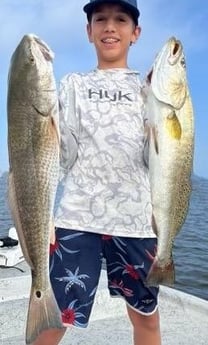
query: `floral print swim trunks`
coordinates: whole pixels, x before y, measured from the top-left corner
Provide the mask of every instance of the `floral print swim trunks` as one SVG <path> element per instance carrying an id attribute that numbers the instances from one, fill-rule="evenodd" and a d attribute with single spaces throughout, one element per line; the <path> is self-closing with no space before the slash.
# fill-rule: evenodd
<path id="1" fill-rule="evenodd" d="M 158 288 L 145 286 L 145 280 L 156 251 L 157 238 L 139 238 L 115 237 L 107 235 L 103 235 L 81 231 L 58 228 L 56 230 L 56 242 L 50 246 L 50 274 L 51 282 L 58 305 L 61 311 L 63 324 L 69 326 L 87 327 L 96 292 L 99 280 L 100 273 L 103 266 L 103 260 L 105 259 L 106 264 L 105 268 L 108 276 L 108 286 L 111 297 L 121 297 L 126 300 L 127 305 L 140 313 L 144 315 L 151 315 L 156 311 L 158 303 Z"/>

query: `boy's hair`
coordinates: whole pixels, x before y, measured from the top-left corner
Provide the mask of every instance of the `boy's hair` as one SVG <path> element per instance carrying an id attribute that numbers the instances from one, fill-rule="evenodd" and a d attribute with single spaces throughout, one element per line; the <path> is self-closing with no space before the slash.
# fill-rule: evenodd
<path id="1" fill-rule="evenodd" d="M 140 13 L 137 7 L 137 1 L 135 0 L 90 0 L 90 2 L 89 3 L 85 5 L 83 9 L 87 16 L 87 19 L 90 24 L 92 17 L 92 16 L 96 9 L 99 5 L 107 3 L 116 4 L 120 5 L 123 8 L 124 12 L 128 14 L 133 20 L 136 26 L 138 25 L 138 20 Z"/>

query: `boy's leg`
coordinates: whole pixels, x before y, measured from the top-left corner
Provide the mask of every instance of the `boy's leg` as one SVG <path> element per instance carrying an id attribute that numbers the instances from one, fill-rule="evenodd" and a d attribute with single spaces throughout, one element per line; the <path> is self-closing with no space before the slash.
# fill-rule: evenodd
<path id="1" fill-rule="evenodd" d="M 62 316 L 63 327 L 73 326 L 85 328 L 88 323 L 100 275 L 102 261 L 101 260 L 102 256 L 101 237 L 100 235 L 73 230 L 62 229 L 58 228 L 56 231 L 56 237 L 55 241 L 50 248 L 50 275 L 52 287 Z M 58 345 L 65 333 L 66 328 L 61 329 L 50 329 L 42 332 L 32 345 Z"/>
<path id="2" fill-rule="evenodd" d="M 134 345 L 160 345 L 161 343 L 159 313 L 157 309 L 157 300 L 159 289 L 155 287 L 146 287 L 145 284 L 146 277 L 149 271 L 156 248 L 157 241 L 156 238 L 146 238 L 142 239 L 121 237 L 103 237 L 104 241 L 104 251 L 107 263 L 108 279 L 108 283 L 111 296 L 122 296 L 126 301 L 128 314 L 134 330 Z"/>
<path id="3" fill-rule="evenodd" d="M 148 316 L 140 314 L 131 308 L 132 307 L 127 306 L 127 309 L 130 320 L 133 326 L 133 333 L 134 345 L 161 345 L 160 323 L 159 318 L 159 314 L 158 310 L 153 313 L 152 315 L 148 315 Z"/>

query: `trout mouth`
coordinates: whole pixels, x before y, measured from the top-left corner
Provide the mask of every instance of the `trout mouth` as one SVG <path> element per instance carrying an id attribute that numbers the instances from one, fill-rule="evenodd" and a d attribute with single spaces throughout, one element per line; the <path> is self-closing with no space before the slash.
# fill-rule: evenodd
<path id="1" fill-rule="evenodd" d="M 175 65 L 178 61 L 182 55 L 182 45 L 180 41 L 173 37 L 169 41 L 170 46 L 169 47 L 169 53 L 167 58 L 170 65 Z M 149 84 L 151 84 L 153 76 L 154 67 L 156 63 L 155 63 L 150 71 L 147 76 L 146 79 L 147 80 Z M 185 62 L 184 59 L 182 59 L 181 64 L 185 66 Z M 167 49 L 165 52 L 164 50 L 165 56 L 167 53 Z M 164 55 L 163 58 L 164 60 Z M 156 59 L 157 61 L 157 56 Z"/>
<path id="2" fill-rule="evenodd" d="M 168 60 L 171 65 L 175 65 L 177 63 L 181 56 L 182 52 L 182 45 L 180 41 L 175 39 L 173 39 L 171 43 L 170 49 L 170 53 L 169 58 Z"/>
<path id="3" fill-rule="evenodd" d="M 186 63 L 185 58 L 182 54 L 182 47 L 180 41 L 176 41 L 174 46 L 173 49 L 173 55 L 177 55 L 178 53 L 177 62 L 180 57 L 181 59 L 181 61 L 180 62 L 183 68 L 187 67 L 186 66 Z"/>
<path id="4" fill-rule="evenodd" d="M 176 41 L 173 48 L 173 55 L 176 55 L 180 48 L 180 45 L 178 41 Z"/>

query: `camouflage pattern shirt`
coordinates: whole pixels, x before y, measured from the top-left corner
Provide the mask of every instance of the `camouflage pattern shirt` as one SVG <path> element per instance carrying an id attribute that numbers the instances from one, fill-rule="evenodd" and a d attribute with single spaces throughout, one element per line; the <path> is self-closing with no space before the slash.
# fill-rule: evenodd
<path id="1" fill-rule="evenodd" d="M 144 106 L 138 72 L 128 69 L 113 69 L 101 70 L 97 69 L 85 74 L 74 73 L 65 76 L 62 80 L 60 86 L 60 115 L 61 151 L 61 165 L 64 170 L 63 187 L 63 193 L 56 212 L 55 225 L 59 227 L 86 231 L 115 236 L 138 237 L 156 237 L 151 227 L 152 211 L 148 170 L 144 163 Z"/>

